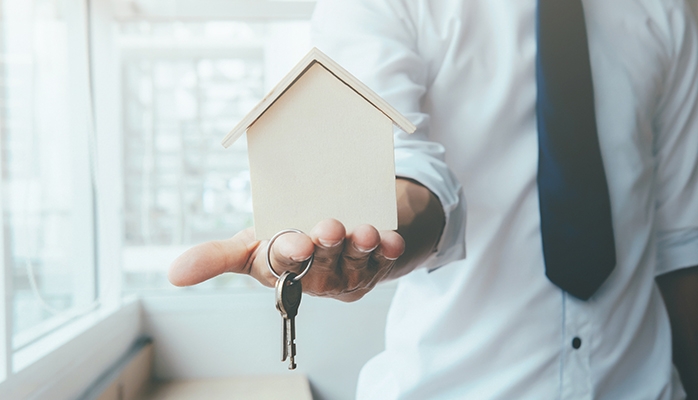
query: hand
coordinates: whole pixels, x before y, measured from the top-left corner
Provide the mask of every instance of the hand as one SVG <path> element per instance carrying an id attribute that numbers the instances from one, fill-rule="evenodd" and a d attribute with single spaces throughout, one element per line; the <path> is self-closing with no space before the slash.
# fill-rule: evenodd
<path id="1" fill-rule="evenodd" d="M 382 280 L 395 278 L 405 275 L 421 264 L 434 250 L 445 224 L 445 217 L 441 204 L 435 195 L 417 182 L 407 179 L 398 178 L 396 182 L 398 205 L 398 232 L 377 230 L 369 225 L 360 226 L 348 233 L 340 222 L 335 220 L 326 220 L 317 224 L 308 235 L 292 233 L 282 235 L 274 243 L 272 251 L 272 264 L 278 274 L 290 270 L 298 273 L 306 260 L 315 252 L 314 262 L 308 273 L 302 280 L 304 292 L 319 296 L 333 297 L 345 301 L 357 301 Z M 178 286 L 194 285 L 226 272 L 249 274 L 266 286 L 274 286 L 277 280 L 268 269 L 266 262 L 266 242 L 255 241 L 253 228 L 249 228 L 226 240 L 208 242 L 194 247 L 184 253 L 173 262 L 169 272 L 169 281 Z"/>
<path id="2" fill-rule="evenodd" d="M 347 233 L 344 226 L 337 220 L 330 219 L 319 222 L 308 234 L 289 233 L 279 236 L 273 245 L 271 255 L 272 265 L 278 274 L 288 270 L 298 273 L 314 251 L 315 256 L 312 266 L 302 281 L 304 292 L 312 295 L 335 298 L 344 301 L 357 301 L 389 274 L 397 259 L 404 252 L 405 244 L 401 236 L 393 231 L 378 231 L 370 225 L 362 225 Z M 186 286 L 196 284 L 226 272 L 242 273 L 250 275 L 266 286 L 273 287 L 277 280 L 268 269 L 266 262 L 266 249 L 268 241 L 255 241 L 253 228 L 247 228 L 229 239 L 204 243 L 190 249 L 177 258 L 170 267 L 169 279 L 175 286 Z"/>

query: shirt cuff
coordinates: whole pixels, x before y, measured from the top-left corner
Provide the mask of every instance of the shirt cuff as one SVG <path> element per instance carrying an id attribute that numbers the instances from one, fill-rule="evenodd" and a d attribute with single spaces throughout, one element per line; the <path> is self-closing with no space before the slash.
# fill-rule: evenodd
<path id="1" fill-rule="evenodd" d="M 410 149 L 396 149 L 395 155 L 396 173 L 397 177 L 413 179 L 429 189 L 440 201 L 445 215 L 445 225 L 438 243 L 431 255 L 421 265 L 431 271 L 451 262 L 465 258 L 466 252 L 465 240 L 466 208 L 461 186 L 457 180 L 443 163 L 424 156 Z"/>
<path id="2" fill-rule="evenodd" d="M 656 276 L 664 274 L 688 267 L 698 266 L 698 228 L 689 228 L 680 230 L 661 232 L 658 233 L 658 248 Z"/>

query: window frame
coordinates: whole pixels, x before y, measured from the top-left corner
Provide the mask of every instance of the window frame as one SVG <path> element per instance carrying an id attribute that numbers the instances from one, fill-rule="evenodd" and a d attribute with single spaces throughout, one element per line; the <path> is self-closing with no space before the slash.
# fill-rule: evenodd
<path id="1" fill-rule="evenodd" d="M 90 172 L 86 171 L 79 176 L 75 175 L 80 208 L 85 210 L 71 222 L 77 227 L 79 240 L 74 243 L 87 243 L 87 251 L 81 247 L 79 257 L 75 263 L 77 272 L 73 274 L 71 280 L 78 280 L 79 293 L 72 297 L 80 302 L 69 309 L 48 318 L 18 334 L 14 333 L 14 313 L 15 295 L 12 283 L 14 276 L 13 263 L 6 251 L 8 216 L 3 212 L 0 218 L 3 228 L 0 234 L 2 258 L 3 262 L 0 292 L 4 303 L 0 314 L 2 349 L 0 353 L 0 381 L 7 380 L 19 371 L 16 356 L 20 352 L 30 348 L 37 342 L 93 309 L 98 295 L 96 291 L 97 283 L 95 252 L 96 238 L 94 228 L 94 200 L 90 186 Z M 79 2 L 61 2 L 61 11 L 65 13 L 66 36 L 68 57 L 72 61 L 69 67 L 66 84 L 73 90 L 69 90 L 70 104 L 67 106 L 71 113 L 67 118 L 72 140 L 82 141 L 83 137 L 89 136 L 90 126 L 86 125 L 80 116 L 89 108 L 88 82 L 83 75 L 89 70 L 87 46 L 87 3 Z M 91 163 L 87 142 L 83 152 L 79 152 L 78 162 L 72 157 L 71 163 L 82 162 Z M 72 174 L 83 168 L 78 168 L 77 164 L 70 167 Z M 7 71 L 3 62 L 3 76 Z M 6 206 L 0 200 L 0 206 Z"/>

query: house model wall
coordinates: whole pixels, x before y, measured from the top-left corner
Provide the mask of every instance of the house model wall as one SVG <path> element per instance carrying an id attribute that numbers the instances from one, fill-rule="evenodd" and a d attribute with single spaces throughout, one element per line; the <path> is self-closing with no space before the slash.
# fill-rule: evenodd
<path id="1" fill-rule="evenodd" d="M 246 127 L 250 167 L 256 239 L 268 239 L 280 230 L 294 228 L 307 232 L 318 222 L 326 218 L 337 218 L 349 230 L 361 224 L 370 224 L 379 229 L 397 229 L 397 219 L 393 143 L 393 116 L 399 116 L 409 132 L 415 127 L 390 106 L 317 49 L 313 49 L 304 59 L 223 141 L 229 146 Z"/>

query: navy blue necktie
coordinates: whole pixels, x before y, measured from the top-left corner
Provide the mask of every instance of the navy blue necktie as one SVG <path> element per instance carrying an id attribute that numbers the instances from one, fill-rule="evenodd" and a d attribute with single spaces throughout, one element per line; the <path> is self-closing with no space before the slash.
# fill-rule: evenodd
<path id="1" fill-rule="evenodd" d="M 581 0 L 538 0 L 537 32 L 538 42 L 537 65 L 537 112 L 539 147 L 538 181 L 543 249 L 547 277 L 556 285 L 578 298 L 585 300 L 592 296 L 610 274 L 616 264 L 615 249 L 607 184 L 599 146 L 594 105 L 594 98 L 584 13 Z"/>

